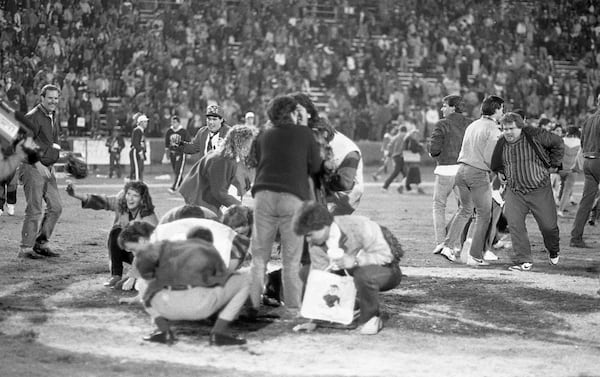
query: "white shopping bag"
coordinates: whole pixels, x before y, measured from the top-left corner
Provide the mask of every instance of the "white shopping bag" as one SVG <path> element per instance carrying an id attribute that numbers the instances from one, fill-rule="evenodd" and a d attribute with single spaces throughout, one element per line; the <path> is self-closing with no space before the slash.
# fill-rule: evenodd
<path id="1" fill-rule="evenodd" d="M 303 301 L 301 309 L 301 315 L 306 318 L 339 323 L 346 325 L 352 323 L 354 316 L 354 307 L 357 292 L 352 277 L 347 275 L 341 276 L 326 271 L 318 270 L 311 270 L 308 277 Z"/>

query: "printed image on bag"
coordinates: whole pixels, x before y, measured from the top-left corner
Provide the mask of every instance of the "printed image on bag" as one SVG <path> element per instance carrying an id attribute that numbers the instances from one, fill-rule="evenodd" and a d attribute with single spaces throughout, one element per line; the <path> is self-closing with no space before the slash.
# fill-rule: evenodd
<path id="1" fill-rule="evenodd" d="M 311 270 L 308 277 L 303 301 L 301 309 L 301 315 L 306 318 L 339 323 L 346 325 L 352 323 L 354 316 L 354 308 L 356 296 L 356 290 L 352 276 L 347 275 L 343 276 L 320 270 Z"/>

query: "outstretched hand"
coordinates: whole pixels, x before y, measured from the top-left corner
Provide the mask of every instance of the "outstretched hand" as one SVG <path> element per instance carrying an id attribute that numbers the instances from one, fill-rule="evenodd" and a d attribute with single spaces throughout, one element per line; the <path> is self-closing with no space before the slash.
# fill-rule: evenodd
<path id="1" fill-rule="evenodd" d="M 72 181 L 67 181 L 66 191 L 69 196 L 74 197 L 75 195 L 75 187 Z"/>

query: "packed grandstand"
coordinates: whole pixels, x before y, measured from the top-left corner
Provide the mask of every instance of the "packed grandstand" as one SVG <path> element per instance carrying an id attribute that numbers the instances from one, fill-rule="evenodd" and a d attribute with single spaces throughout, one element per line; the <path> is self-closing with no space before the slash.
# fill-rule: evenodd
<path id="1" fill-rule="evenodd" d="M 600 28 L 594 1 L 584 0 L 537 1 L 531 0 L 378 0 L 292 0 L 274 1 L 212 0 L 174 1 L 60 0 L 53 1 L 3 0 L 1 19 L 2 76 L 0 82 L 0 96 L 25 111 L 35 105 L 41 85 L 54 82 L 61 87 L 60 119 L 70 135 L 103 136 L 116 126 L 130 130 L 133 113 L 142 112 L 150 116 L 149 136 L 161 136 L 169 126 L 171 115 L 176 113 L 190 130 L 203 124 L 203 110 L 211 100 L 222 105 L 228 123 L 240 123 L 248 110 L 258 114 L 259 122 L 265 121 L 265 103 L 278 94 L 301 90 L 310 93 L 336 127 L 353 138 L 379 140 L 386 128 L 401 115 L 428 133 L 426 110 L 438 110 L 442 96 L 460 92 L 466 101 L 468 114 L 475 117 L 484 94 L 497 94 L 507 99 L 507 108 L 522 108 L 531 120 L 546 118 L 564 126 L 575 125 L 593 106 L 600 87 L 600 55 L 596 49 Z"/>

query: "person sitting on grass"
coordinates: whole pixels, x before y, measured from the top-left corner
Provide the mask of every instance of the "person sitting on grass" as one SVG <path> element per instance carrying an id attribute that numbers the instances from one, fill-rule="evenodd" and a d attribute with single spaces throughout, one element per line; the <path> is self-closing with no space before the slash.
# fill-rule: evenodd
<path id="1" fill-rule="evenodd" d="M 401 280 L 401 271 L 399 265 L 399 261 L 403 254 L 403 250 L 397 240 L 388 229 L 365 217 L 356 215 L 333 216 L 324 205 L 312 201 L 305 201 L 296 212 L 293 219 L 293 228 L 295 233 L 305 237 L 309 245 L 309 250 L 311 261 L 311 269 L 325 270 L 330 266 L 338 270 L 345 269 L 353 278 L 357 291 L 357 300 L 360 306 L 359 333 L 365 335 L 376 335 L 384 325 L 380 317 L 378 293 L 392 289 L 398 286 Z M 345 252 L 341 258 L 330 260 L 326 252 L 331 248 L 340 248 Z"/>
<path id="2" fill-rule="evenodd" d="M 123 189 L 115 195 L 111 196 L 99 194 L 80 194 L 76 192 L 73 182 L 68 184 L 66 190 L 69 196 L 73 197 L 80 200 L 83 208 L 98 210 L 104 210 L 113 211 L 115 214 L 113 225 L 108 237 L 108 249 L 110 261 L 111 278 L 103 285 L 114 288 L 121 288 L 126 279 L 123 278 L 123 262 L 131 264 L 133 260 L 133 254 L 119 247 L 117 240 L 120 233 L 125 226 L 135 221 L 144 221 L 156 227 L 158 220 L 149 190 L 147 185 L 140 181 L 131 181 L 126 183 Z"/>
<path id="3" fill-rule="evenodd" d="M 140 292 L 146 311 L 150 314 L 158 329 L 143 340 L 154 342 L 170 344 L 176 341 L 168 321 L 187 320 L 203 320 L 218 312 L 218 317 L 211 331 L 209 344 L 218 346 L 246 344 L 246 340 L 230 333 L 229 325 L 237 316 L 248 298 L 250 281 L 248 271 L 233 271 L 234 267 L 227 268 L 223 256 L 223 250 L 217 250 L 212 233 L 207 227 L 199 226 L 190 229 L 186 235 L 187 239 L 176 241 L 155 241 L 152 234 L 154 227 L 141 222 L 136 222 L 127 226 L 119 236 L 119 244 L 136 255 L 134 265 L 146 285 Z M 185 219 L 161 225 L 159 228 L 187 220 L 212 221 L 204 219 Z M 233 246 L 229 251 L 233 254 Z"/>

